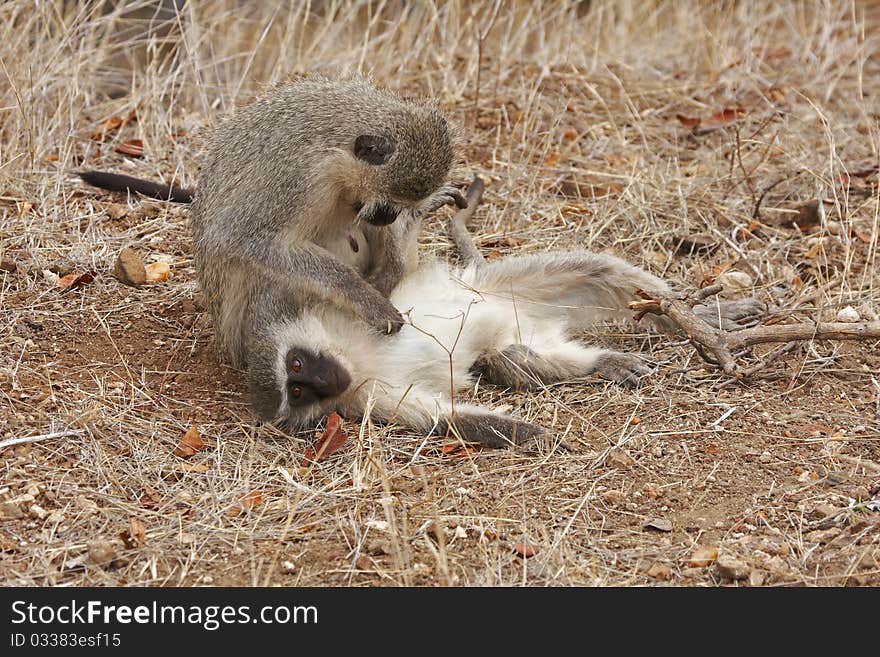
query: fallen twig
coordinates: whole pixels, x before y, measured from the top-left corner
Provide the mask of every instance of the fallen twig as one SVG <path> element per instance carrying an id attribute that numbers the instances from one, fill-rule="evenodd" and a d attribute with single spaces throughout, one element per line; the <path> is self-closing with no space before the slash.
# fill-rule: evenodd
<path id="1" fill-rule="evenodd" d="M 9 439 L 0 441 L 0 450 L 16 445 L 52 439 L 80 435 L 84 432 L 81 430 L 68 430 L 66 431 L 56 432 L 47 434 Z"/>
<path id="2" fill-rule="evenodd" d="M 637 312 L 638 319 L 647 314 L 663 314 L 685 332 L 689 340 L 710 353 L 725 373 L 742 377 L 751 375 L 774 360 L 779 354 L 765 360 L 757 366 L 739 371 L 733 354 L 755 344 L 820 340 L 857 340 L 880 339 L 880 321 L 855 323 L 829 322 L 759 326 L 731 332 L 716 329 L 695 315 L 689 301 L 668 297 L 655 298 L 639 290 L 636 294 L 644 300 L 630 303 L 630 308 Z M 699 347 L 698 352 L 708 361 Z M 699 296 L 701 300 L 706 295 Z"/>

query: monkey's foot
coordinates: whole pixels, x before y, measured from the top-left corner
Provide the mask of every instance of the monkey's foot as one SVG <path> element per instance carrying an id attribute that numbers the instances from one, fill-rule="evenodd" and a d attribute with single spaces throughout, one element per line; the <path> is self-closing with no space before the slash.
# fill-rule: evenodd
<path id="1" fill-rule="evenodd" d="M 637 387 L 642 379 L 651 374 L 653 370 L 644 360 L 637 356 L 619 352 L 609 351 L 600 356 L 595 366 L 595 370 L 605 378 L 628 387 Z"/>
<path id="2" fill-rule="evenodd" d="M 457 412 L 451 421 L 441 420 L 437 428 L 437 432 L 443 434 L 449 432 L 468 442 L 474 442 L 495 448 L 499 448 L 515 446 L 528 449 L 534 447 L 536 443 L 546 435 L 546 431 L 542 427 L 507 416 L 498 414 L 465 411 Z"/>
<path id="3" fill-rule="evenodd" d="M 724 301 L 711 300 L 693 307 L 694 315 L 714 328 L 729 331 L 734 331 L 743 329 L 753 325 L 767 312 L 767 305 L 755 298 L 747 298 L 738 300 Z"/>

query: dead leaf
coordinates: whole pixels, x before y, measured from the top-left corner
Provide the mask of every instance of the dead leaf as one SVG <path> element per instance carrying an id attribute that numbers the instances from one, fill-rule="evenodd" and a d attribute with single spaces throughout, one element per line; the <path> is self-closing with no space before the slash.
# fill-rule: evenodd
<path id="1" fill-rule="evenodd" d="M 75 289 L 92 282 L 96 276 L 91 272 L 85 272 L 83 273 L 72 273 L 59 277 L 57 285 L 61 288 L 67 290 Z"/>
<path id="2" fill-rule="evenodd" d="M 526 543 L 519 543 L 514 545 L 514 550 L 516 554 L 522 558 L 527 559 L 532 557 L 536 555 L 539 550 L 538 546 Z"/>
<path id="3" fill-rule="evenodd" d="M 508 236 L 501 236 L 483 240 L 480 245 L 485 248 L 497 248 L 501 247 L 506 248 L 514 248 L 522 245 L 522 240 Z"/>
<path id="4" fill-rule="evenodd" d="M 165 282 L 170 276 L 171 272 L 171 268 L 169 264 L 164 262 L 154 262 L 145 266 L 146 278 L 146 282 L 148 283 Z"/>
<path id="5" fill-rule="evenodd" d="M 778 87 L 771 87 L 768 91 L 768 95 L 771 101 L 776 104 L 783 104 L 786 100 L 786 94 L 784 90 Z"/>
<path id="6" fill-rule="evenodd" d="M 133 549 L 144 545 L 145 541 L 145 531 L 143 523 L 138 519 L 133 516 L 130 520 L 130 527 L 119 533 L 119 537 L 127 549 Z"/>
<path id="7" fill-rule="evenodd" d="M 321 436 L 317 439 L 313 447 L 306 448 L 303 464 L 304 467 L 310 464 L 315 463 L 324 457 L 330 455 L 335 452 L 343 446 L 347 440 L 347 436 L 342 429 L 342 418 L 335 412 L 328 417 L 325 429 Z"/>
<path id="8" fill-rule="evenodd" d="M 726 108 L 715 112 L 705 119 L 698 117 L 694 118 L 679 114 L 675 115 L 683 127 L 690 129 L 695 136 L 703 135 L 718 129 L 736 121 L 743 117 L 747 114 L 747 109 L 740 107 Z"/>
<path id="9" fill-rule="evenodd" d="M 571 130 L 567 130 L 563 133 L 563 137 L 567 140 L 572 141 L 576 139 L 577 139 L 578 135 L 577 131 L 573 130 L 569 129 Z"/>
<path id="10" fill-rule="evenodd" d="M 855 228 L 851 228 L 851 235 L 855 237 L 861 241 L 867 244 L 871 244 L 873 240 L 872 240 L 870 236 L 863 232 Z"/>
<path id="11" fill-rule="evenodd" d="M 138 139 L 134 139 L 118 144 L 114 150 L 118 153 L 135 157 L 141 157 L 144 152 L 144 145 L 142 140 Z"/>
<path id="12" fill-rule="evenodd" d="M 755 235 L 759 232 L 761 225 L 758 221 L 753 221 L 746 227 L 738 228 L 734 233 L 734 238 L 741 242 Z"/>
<path id="13" fill-rule="evenodd" d="M 48 162 L 57 162 L 59 159 L 59 155 L 56 153 L 51 153 L 49 154 L 48 154 L 43 157 L 43 161 Z"/>
<path id="14" fill-rule="evenodd" d="M 497 259 L 502 257 L 503 254 L 498 250 L 494 250 L 487 254 L 485 258 L 485 259 L 490 262 Z"/>
<path id="15" fill-rule="evenodd" d="M 811 436 L 830 436 L 832 433 L 832 429 L 827 425 L 820 423 L 807 423 L 798 425 L 795 428 L 804 433 Z"/>
<path id="16" fill-rule="evenodd" d="M 701 120 L 699 117 L 695 118 L 690 117 L 680 114 L 676 114 L 676 117 L 682 125 L 684 127 L 692 130 L 696 128 L 701 124 Z"/>
<path id="17" fill-rule="evenodd" d="M 185 432 L 181 438 L 180 442 L 173 452 L 174 455 L 185 458 L 193 455 L 202 450 L 206 445 L 201 439 L 197 426 L 193 426 Z"/>
<path id="18" fill-rule="evenodd" d="M 671 568 L 667 565 L 658 563 L 653 563 L 646 572 L 647 575 L 655 579 L 665 580 L 669 580 L 672 576 Z"/>
<path id="19" fill-rule="evenodd" d="M 243 495 L 235 506 L 231 507 L 226 513 L 231 517 L 236 517 L 242 513 L 251 510 L 263 501 L 262 492 L 259 490 L 253 490 Z"/>
<path id="20" fill-rule="evenodd" d="M 558 164 L 559 158 L 559 153 L 555 151 L 549 154 L 543 161 L 543 166 L 548 167 L 554 167 Z"/>
<path id="21" fill-rule="evenodd" d="M 142 522 L 137 517 L 132 517 L 130 520 L 130 536 L 136 541 L 139 546 L 145 544 L 145 528 Z"/>
<path id="22" fill-rule="evenodd" d="M 691 567 L 706 567 L 712 564 L 718 557 L 718 547 L 698 547 L 692 554 L 689 561 Z"/>
<path id="23" fill-rule="evenodd" d="M 91 139 L 97 141 L 104 141 L 108 134 L 116 130 L 123 125 L 123 119 L 117 116 L 112 116 L 100 123 L 91 134 Z"/>

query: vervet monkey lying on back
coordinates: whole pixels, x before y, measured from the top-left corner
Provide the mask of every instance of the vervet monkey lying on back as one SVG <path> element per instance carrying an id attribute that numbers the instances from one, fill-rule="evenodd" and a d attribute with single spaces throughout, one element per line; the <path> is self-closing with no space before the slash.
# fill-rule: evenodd
<path id="1" fill-rule="evenodd" d="M 409 310 L 410 322 L 395 336 L 381 336 L 351 314 L 325 303 L 298 313 L 287 312 L 283 289 L 260 305 L 264 319 L 250 348 L 250 361 L 263 364 L 250 370 L 250 388 L 255 407 L 262 418 L 298 427 L 312 426 L 317 419 L 333 410 L 357 419 L 368 409 L 377 421 L 394 420 L 419 431 L 445 433 L 450 426 L 462 439 L 494 446 L 528 443 L 545 432 L 541 427 L 470 404 L 453 404 L 454 394 L 472 387 L 477 377 L 500 386 L 529 389 L 598 372 L 619 383 L 633 385 L 651 369 L 637 356 L 581 344 L 571 334 L 603 320 L 631 316 L 627 305 L 636 289 L 663 294 L 669 287 L 659 279 L 613 256 L 579 251 L 506 257 L 479 267 L 452 268 L 442 264 L 429 265 L 406 277 L 390 295 L 396 307 Z"/>

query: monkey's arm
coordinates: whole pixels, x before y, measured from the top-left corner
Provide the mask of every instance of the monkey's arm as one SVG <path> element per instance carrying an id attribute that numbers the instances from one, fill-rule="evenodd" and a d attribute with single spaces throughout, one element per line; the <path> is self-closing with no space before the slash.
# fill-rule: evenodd
<path id="1" fill-rule="evenodd" d="M 157 183 L 120 174 L 97 171 L 83 171 L 76 174 L 86 183 L 99 188 L 111 191 L 135 193 L 139 193 L 152 198 L 180 203 L 191 203 L 193 199 L 193 192 L 184 188 Z"/>
<path id="2" fill-rule="evenodd" d="M 383 333 L 397 332 L 404 323 L 403 318 L 394 306 L 378 291 L 365 281 L 357 271 L 340 261 L 328 251 L 312 243 L 301 245 L 280 247 L 273 243 L 236 240 L 208 248 L 220 257 L 231 256 L 247 267 L 256 269 L 258 274 L 270 280 L 273 284 L 287 287 L 310 296 L 326 300 L 361 317 L 368 325 Z M 236 244 L 246 246 L 236 250 Z"/>

